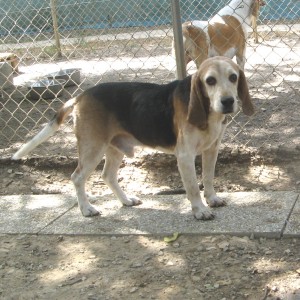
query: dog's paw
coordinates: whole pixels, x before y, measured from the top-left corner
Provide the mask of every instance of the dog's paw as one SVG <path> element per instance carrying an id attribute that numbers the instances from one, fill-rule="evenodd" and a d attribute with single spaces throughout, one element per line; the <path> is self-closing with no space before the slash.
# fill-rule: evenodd
<path id="1" fill-rule="evenodd" d="M 211 197 L 210 199 L 206 199 L 207 202 L 210 207 L 218 207 L 225 206 L 227 205 L 226 200 L 218 197 L 216 196 Z"/>
<path id="2" fill-rule="evenodd" d="M 136 206 L 142 204 L 142 202 L 139 198 L 134 196 L 130 196 L 130 197 L 125 200 L 127 201 L 122 201 L 123 205 L 126 206 Z"/>
<path id="3" fill-rule="evenodd" d="M 215 216 L 211 211 L 210 209 L 204 209 L 206 210 L 200 209 L 197 207 L 195 208 L 193 208 L 193 213 L 194 217 L 198 220 L 213 220 Z"/>
<path id="4" fill-rule="evenodd" d="M 84 217 L 91 217 L 99 215 L 100 213 L 96 208 L 91 205 L 84 205 L 86 206 L 81 206 L 80 208 L 81 212 Z"/>

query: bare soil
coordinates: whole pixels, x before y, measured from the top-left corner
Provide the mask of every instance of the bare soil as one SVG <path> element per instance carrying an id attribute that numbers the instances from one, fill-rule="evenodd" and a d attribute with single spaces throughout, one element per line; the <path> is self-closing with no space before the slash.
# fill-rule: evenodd
<path id="1" fill-rule="evenodd" d="M 254 240 L 247 238 L 220 236 L 181 236 L 173 243 L 165 243 L 162 237 L 132 236 L 114 237 L 104 236 L 36 236 L 20 235 L 14 236 L 2 235 L 0 243 L 0 299 L 179 299 L 292 299 L 300 299 L 300 262 L 299 253 L 300 239 L 268 240 L 264 239 Z"/>

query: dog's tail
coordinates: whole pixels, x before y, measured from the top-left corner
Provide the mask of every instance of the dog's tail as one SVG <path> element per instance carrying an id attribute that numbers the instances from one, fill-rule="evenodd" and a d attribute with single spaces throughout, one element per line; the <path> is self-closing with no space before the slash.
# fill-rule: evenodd
<path id="1" fill-rule="evenodd" d="M 76 97 L 67 101 L 57 112 L 53 119 L 35 136 L 28 142 L 25 144 L 13 155 L 12 159 L 15 160 L 19 159 L 26 155 L 39 145 L 50 138 L 59 128 L 60 126 L 65 120 L 72 112 L 74 107 L 77 102 L 77 98 Z"/>

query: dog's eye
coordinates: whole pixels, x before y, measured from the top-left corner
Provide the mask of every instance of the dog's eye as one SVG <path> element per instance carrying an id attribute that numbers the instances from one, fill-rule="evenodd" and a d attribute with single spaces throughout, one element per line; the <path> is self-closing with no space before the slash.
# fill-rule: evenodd
<path id="1" fill-rule="evenodd" d="M 232 74 L 229 76 L 229 80 L 234 83 L 235 82 L 237 81 L 237 75 L 236 74 Z"/>
<path id="2" fill-rule="evenodd" d="M 217 82 L 215 77 L 211 76 L 207 78 L 206 81 L 207 84 L 212 86 L 213 85 L 217 84 L 215 83 Z"/>

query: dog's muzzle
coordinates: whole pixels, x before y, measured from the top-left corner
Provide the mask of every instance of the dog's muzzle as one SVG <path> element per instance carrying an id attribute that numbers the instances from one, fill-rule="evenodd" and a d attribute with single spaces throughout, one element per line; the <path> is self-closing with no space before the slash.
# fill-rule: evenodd
<path id="1" fill-rule="evenodd" d="M 223 113 L 225 114 L 232 113 L 234 110 L 234 98 L 231 96 L 225 96 L 221 98 L 222 110 Z"/>

